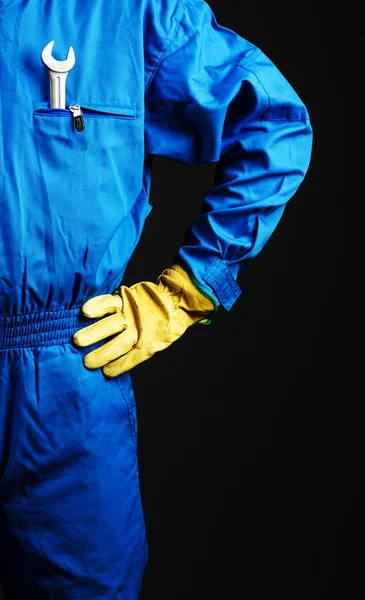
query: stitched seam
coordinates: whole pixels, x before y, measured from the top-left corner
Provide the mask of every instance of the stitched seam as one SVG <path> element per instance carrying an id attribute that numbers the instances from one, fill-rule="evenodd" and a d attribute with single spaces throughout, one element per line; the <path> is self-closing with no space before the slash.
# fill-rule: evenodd
<path id="1" fill-rule="evenodd" d="M 182 1 L 184 0 L 179 0 L 184 4 L 184 8 L 182 12 L 181 17 L 176 25 L 171 38 L 165 49 L 162 53 L 159 60 L 157 62 L 146 84 L 145 89 L 145 95 L 147 91 L 150 84 L 158 69 L 161 62 L 166 54 L 172 43 L 176 35 L 186 11 L 186 7 L 185 2 Z"/>
<path id="2" fill-rule="evenodd" d="M 135 421 L 134 416 L 132 413 L 132 407 L 130 406 L 130 402 L 126 392 L 118 377 L 115 379 L 118 387 L 122 394 L 125 404 L 127 411 L 129 424 L 133 440 L 135 445 L 137 446 L 137 440 L 136 425 Z"/>
<path id="3" fill-rule="evenodd" d="M 267 105 L 265 109 L 261 112 L 260 117 L 263 120 L 265 120 L 265 114 L 269 111 L 271 103 L 270 100 L 270 96 L 258 77 L 252 70 L 247 68 L 246 65 L 247 64 L 237 63 L 237 66 L 244 70 L 248 71 L 253 76 L 254 76 L 260 86 L 265 93 L 267 97 Z M 303 116 L 293 119 L 283 119 L 285 118 L 280 119 L 268 118 L 266 122 L 309 122 L 309 117 L 303 112 Z M 253 51 L 248 58 L 247 63 L 252 62 L 253 58 L 250 60 L 253 54 L 256 54 L 256 51 Z M 261 55 L 263 53 L 260 51 Z"/>
<path id="4" fill-rule="evenodd" d="M 225 283 L 228 284 L 229 288 L 234 294 L 236 290 L 234 286 L 234 281 L 233 283 L 223 267 L 224 266 L 219 263 L 221 262 L 216 262 L 215 266 L 214 263 L 211 268 L 212 271 L 211 276 L 213 281 L 219 285 L 219 278 L 216 279 L 214 276 L 214 273 L 217 272 L 222 274 L 224 278 Z M 227 265 L 226 265 L 223 260 L 222 262 L 227 269 L 229 269 Z M 206 275 L 209 276 L 209 269 Z"/>

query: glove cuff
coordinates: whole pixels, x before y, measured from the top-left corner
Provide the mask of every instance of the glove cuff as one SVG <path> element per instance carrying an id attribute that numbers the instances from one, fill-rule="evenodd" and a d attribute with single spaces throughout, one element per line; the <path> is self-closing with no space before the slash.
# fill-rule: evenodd
<path id="1" fill-rule="evenodd" d="M 162 272 L 158 279 L 162 283 L 167 284 L 169 288 L 173 287 L 177 291 L 182 293 L 185 300 L 184 310 L 194 311 L 198 310 L 201 314 L 200 318 L 196 318 L 196 322 L 202 324 L 210 324 L 210 320 L 207 316 L 215 313 L 218 309 L 218 304 L 215 299 L 208 295 L 199 285 L 191 273 L 187 271 L 177 263 L 174 263 Z"/>

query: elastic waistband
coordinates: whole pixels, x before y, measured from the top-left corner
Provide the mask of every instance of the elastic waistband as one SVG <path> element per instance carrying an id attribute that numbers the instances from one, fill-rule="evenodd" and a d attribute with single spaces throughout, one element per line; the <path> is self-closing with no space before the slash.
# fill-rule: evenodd
<path id="1" fill-rule="evenodd" d="M 74 309 L 46 310 L 33 313 L 8 316 L 0 316 L 0 349 L 5 350 L 19 348 L 33 348 L 71 343 L 73 334 L 79 329 L 96 321 L 82 316 L 78 307 Z"/>

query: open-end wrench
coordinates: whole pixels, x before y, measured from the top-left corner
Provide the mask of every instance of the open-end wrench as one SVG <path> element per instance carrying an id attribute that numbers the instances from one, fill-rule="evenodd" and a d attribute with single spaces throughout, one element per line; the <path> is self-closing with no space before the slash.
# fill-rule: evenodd
<path id="1" fill-rule="evenodd" d="M 50 81 L 50 104 L 51 108 L 66 108 L 66 79 L 69 71 L 71 70 L 75 63 L 75 55 L 72 47 L 70 45 L 66 60 L 62 61 L 55 60 L 52 55 L 52 51 L 54 44 L 54 40 L 50 41 L 42 51 L 41 58 L 48 70 Z"/>

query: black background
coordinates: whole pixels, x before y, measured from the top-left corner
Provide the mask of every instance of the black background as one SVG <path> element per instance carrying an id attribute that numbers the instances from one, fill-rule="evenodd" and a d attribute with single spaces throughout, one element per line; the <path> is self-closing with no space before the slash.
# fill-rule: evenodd
<path id="1" fill-rule="evenodd" d="M 336 593 L 340 598 L 357 598 L 357 584 L 363 589 L 361 576 L 364 562 L 360 486 L 363 482 L 362 359 L 362 218 L 363 191 L 355 183 L 362 156 L 350 137 L 361 139 L 362 133 L 359 83 L 362 75 L 354 70 L 355 49 L 349 33 L 353 26 L 350 3 L 340 6 L 327 2 L 253 2 L 209 0 L 218 22 L 259 46 L 273 60 L 308 106 L 314 132 L 312 161 L 304 183 L 288 204 L 280 224 L 262 251 L 239 275 L 238 282 L 243 292 L 230 311 L 218 313 L 210 327 L 193 327 L 171 347 L 132 370 L 138 412 L 140 478 L 149 546 L 149 555 L 140 600 L 208 599 L 215 600 L 326 599 Z M 158 273 L 172 262 L 187 225 L 199 214 L 203 195 L 213 183 L 214 164 L 192 168 L 156 157 L 150 201 L 154 208 L 127 271 L 125 281 L 129 285 L 145 278 L 155 281 Z"/>
<path id="2" fill-rule="evenodd" d="M 311 165 L 304 182 L 287 207 L 280 224 L 260 254 L 240 272 L 238 281 L 243 292 L 230 311 L 218 313 L 209 327 L 191 327 L 179 341 L 132 371 L 138 413 L 140 479 L 150 555 L 139 600 L 238 600 L 315 600 L 336 597 L 348 600 L 359 597 L 363 588 L 363 478 L 363 329 L 363 192 L 361 184 L 363 153 L 361 149 L 363 130 L 361 83 L 364 69 L 356 67 L 359 15 L 352 15 L 353 3 L 308 1 L 304 3 L 230 0 L 208 0 L 219 22 L 259 46 L 277 65 L 307 105 L 315 134 Z M 190 168 L 158 157 L 155 162 L 150 202 L 154 207 L 125 277 L 125 284 L 155 278 L 173 259 L 188 224 L 199 214 L 203 195 L 213 185 L 214 165 Z"/>

